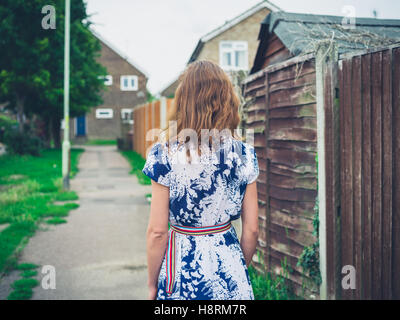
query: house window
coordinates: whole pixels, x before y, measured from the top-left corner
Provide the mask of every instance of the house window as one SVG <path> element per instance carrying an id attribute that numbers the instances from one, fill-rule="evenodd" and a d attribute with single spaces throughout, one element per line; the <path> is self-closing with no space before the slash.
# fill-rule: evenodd
<path id="1" fill-rule="evenodd" d="M 112 119 L 113 117 L 113 109 L 107 108 L 100 108 L 96 109 L 96 118 L 99 119 Z"/>
<path id="2" fill-rule="evenodd" d="M 122 122 L 125 123 L 133 124 L 133 111 L 132 109 L 128 109 L 124 108 L 122 109 L 121 110 L 121 114 Z"/>
<path id="3" fill-rule="evenodd" d="M 104 84 L 107 86 L 111 86 L 113 82 L 113 79 L 111 75 L 108 75 L 104 76 L 100 76 L 97 78 L 104 80 Z"/>
<path id="4" fill-rule="evenodd" d="M 248 70 L 248 45 L 246 41 L 221 41 L 219 46 L 220 50 L 220 66 L 225 70 Z"/>
<path id="5" fill-rule="evenodd" d="M 134 75 L 122 75 L 120 79 L 120 85 L 121 91 L 137 91 L 138 89 L 138 77 Z"/>
<path id="6" fill-rule="evenodd" d="M 105 77 L 104 84 L 107 86 L 111 86 L 113 82 L 112 76 L 110 75 L 106 75 Z"/>

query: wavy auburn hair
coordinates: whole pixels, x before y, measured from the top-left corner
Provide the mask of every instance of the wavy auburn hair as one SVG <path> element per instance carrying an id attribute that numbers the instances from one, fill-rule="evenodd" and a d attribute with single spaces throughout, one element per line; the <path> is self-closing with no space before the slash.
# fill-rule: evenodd
<path id="1" fill-rule="evenodd" d="M 240 122 L 239 111 L 239 107 L 240 101 L 228 76 L 217 64 L 210 61 L 197 61 L 188 65 L 186 69 L 181 75 L 179 84 L 175 94 L 173 107 L 169 115 L 169 121 L 176 121 L 176 132 L 178 136 L 171 136 L 169 124 L 165 130 L 166 140 L 178 138 L 183 129 L 193 129 L 197 134 L 199 146 L 201 142 L 201 129 L 217 129 L 219 132 L 223 130 L 228 130 L 232 136 L 236 135 L 235 130 Z"/>

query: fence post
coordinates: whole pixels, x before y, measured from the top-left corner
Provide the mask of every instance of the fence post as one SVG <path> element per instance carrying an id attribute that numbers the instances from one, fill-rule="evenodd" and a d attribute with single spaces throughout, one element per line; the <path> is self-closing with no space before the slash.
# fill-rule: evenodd
<path id="1" fill-rule="evenodd" d="M 318 196 L 319 236 L 319 251 L 321 282 L 320 289 L 320 299 L 325 300 L 333 297 L 329 296 L 328 288 L 333 284 L 328 282 L 328 270 L 331 272 L 336 269 L 327 264 L 334 261 L 328 261 L 328 250 L 331 255 L 331 250 L 328 246 L 327 238 L 332 236 L 331 216 L 328 216 L 327 207 L 327 203 L 331 201 L 332 181 L 327 178 L 330 174 L 333 153 L 326 149 L 328 140 L 326 135 L 330 135 L 334 132 L 327 120 L 331 120 L 332 110 L 335 103 L 334 98 L 335 87 L 334 83 L 335 77 L 333 73 L 337 65 L 338 57 L 337 48 L 334 41 L 321 41 L 316 52 L 316 97 L 317 119 L 317 144 L 318 166 Z M 329 242 L 329 247 L 333 244 Z M 333 147 L 329 144 L 328 148 Z"/>

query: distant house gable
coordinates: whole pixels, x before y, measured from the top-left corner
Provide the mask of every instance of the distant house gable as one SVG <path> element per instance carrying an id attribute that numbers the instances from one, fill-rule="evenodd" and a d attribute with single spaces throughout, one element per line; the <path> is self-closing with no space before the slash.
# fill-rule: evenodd
<path id="1" fill-rule="evenodd" d="M 121 58 L 123 60 L 136 70 L 136 71 L 147 79 L 149 78 L 148 73 L 141 67 L 139 67 L 137 63 L 133 61 L 133 60 L 123 53 L 117 48 L 103 37 L 101 36 L 96 32 L 92 29 L 91 30 L 91 31 L 96 38 L 102 43 L 102 45 L 106 47 Z"/>
<path id="2" fill-rule="evenodd" d="M 145 71 L 108 41 L 91 29 L 94 36 L 99 40 L 101 47 L 100 55 L 96 59 L 98 63 L 102 65 L 107 69 L 107 74 L 104 78 L 105 89 L 101 91 L 102 103 L 90 109 L 90 111 L 71 120 L 70 127 L 70 140 L 82 141 L 89 139 L 113 139 L 122 138 L 127 139 L 127 134 L 133 123 L 132 114 L 134 106 L 145 102 L 147 98 L 147 85 L 148 77 Z"/>
<path id="3" fill-rule="evenodd" d="M 239 15 L 228 21 L 221 26 L 211 31 L 205 35 L 198 41 L 197 45 L 192 54 L 188 62 L 190 63 L 196 60 L 205 43 L 211 40 L 235 26 L 242 22 L 244 20 L 253 15 L 259 11 L 263 9 L 267 9 L 270 11 L 280 11 L 281 9 L 275 5 L 268 1 L 262 1 L 247 10 Z"/>
<path id="4" fill-rule="evenodd" d="M 233 47 L 232 52 L 237 51 L 247 52 L 241 56 L 242 60 L 238 69 L 244 70 L 248 70 L 249 62 L 252 62 L 257 48 L 257 37 L 259 30 L 259 24 L 268 12 L 281 10 L 277 6 L 268 1 L 262 1 L 240 14 L 224 24 L 201 37 L 190 57 L 187 64 L 203 59 L 212 61 L 219 64 L 223 59 L 220 47 L 228 42 Z M 172 81 L 161 91 L 161 96 L 172 97 L 179 83 L 178 78 Z M 243 46 L 240 48 L 237 46 Z"/>
<path id="5" fill-rule="evenodd" d="M 167 97 L 168 98 L 172 98 L 175 94 L 176 89 L 178 86 L 179 82 L 179 78 L 177 78 L 166 87 L 165 86 L 165 90 L 164 88 L 162 92 L 161 90 L 161 96 Z"/>

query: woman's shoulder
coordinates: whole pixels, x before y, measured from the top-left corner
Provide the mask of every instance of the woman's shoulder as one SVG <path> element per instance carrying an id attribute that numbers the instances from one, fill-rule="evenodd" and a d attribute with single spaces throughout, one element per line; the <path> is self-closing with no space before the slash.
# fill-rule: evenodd
<path id="1" fill-rule="evenodd" d="M 242 173 L 242 177 L 247 184 L 254 182 L 257 178 L 259 174 L 259 170 L 258 161 L 255 149 L 253 144 L 249 142 L 245 142 L 237 139 L 234 143 L 236 144 L 239 151 L 239 155 L 240 161 L 239 167 Z"/>
<path id="2" fill-rule="evenodd" d="M 168 151 L 168 150 L 174 146 L 174 144 L 169 142 L 170 141 L 162 141 L 162 140 L 153 143 L 150 148 L 151 151 L 157 153 L 164 153 Z"/>
<path id="3" fill-rule="evenodd" d="M 235 153 L 240 157 L 244 157 L 246 158 L 251 157 L 255 155 L 255 151 L 254 147 L 250 142 L 246 142 L 242 140 L 233 137 L 224 140 L 222 144 L 222 148 L 219 150 L 224 150 L 229 152 L 233 151 Z M 182 149 L 182 145 L 175 141 L 159 141 L 154 143 L 151 147 L 150 154 L 161 158 L 165 157 L 166 158 L 170 157 Z"/>
<path id="4" fill-rule="evenodd" d="M 234 151 L 235 150 L 239 153 L 243 155 L 250 155 L 254 153 L 255 153 L 255 151 L 254 147 L 250 142 L 246 142 L 242 140 L 232 138 L 232 143 Z"/>
<path id="5" fill-rule="evenodd" d="M 150 149 L 148 153 L 146 158 L 148 159 L 152 158 L 154 162 L 167 163 L 168 163 L 168 145 L 164 142 L 159 142 L 159 141 L 154 143 L 148 148 Z"/>

